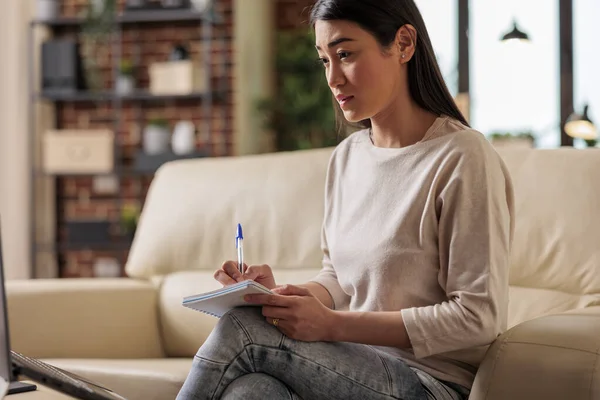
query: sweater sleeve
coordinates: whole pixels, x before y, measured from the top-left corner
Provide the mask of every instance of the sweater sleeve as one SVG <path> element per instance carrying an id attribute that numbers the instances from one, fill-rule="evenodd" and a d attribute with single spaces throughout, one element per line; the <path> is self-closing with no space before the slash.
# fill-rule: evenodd
<path id="1" fill-rule="evenodd" d="M 447 300 L 435 305 L 402 309 L 402 316 L 416 358 L 488 344 L 492 342 L 506 327 L 508 299 L 508 282 L 509 254 L 513 232 L 513 195 L 510 177 L 502 161 L 493 148 L 481 143 L 459 155 L 455 153 L 441 173 L 439 193 L 436 206 L 438 217 L 438 238 L 440 270 L 437 280 L 445 291 Z"/>
<path id="2" fill-rule="evenodd" d="M 340 285 L 336 271 L 330 258 L 329 248 L 327 240 L 327 224 L 331 211 L 332 198 L 335 185 L 336 173 L 336 151 L 334 150 L 329 162 L 326 178 L 324 194 L 324 216 L 321 234 L 321 249 L 323 254 L 322 263 L 322 267 L 320 271 L 311 281 L 322 285 L 330 294 L 333 304 L 332 309 L 339 310 L 347 309 L 350 303 L 350 297 L 344 291 Z"/>
<path id="3" fill-rule="evenodd" d="M 320 271 L 311 281 L 318 283 L 324 287 L 330 294 L 333 304 L 332 309 L 337 310 L 347 309 L 351 298 L 345 293 L 340 284 L 335 270 L 330 259 L 327 243 L 325 230 L 324 228 L 321 237 L 321 247 L 323 252 L 322 267 Z"/>

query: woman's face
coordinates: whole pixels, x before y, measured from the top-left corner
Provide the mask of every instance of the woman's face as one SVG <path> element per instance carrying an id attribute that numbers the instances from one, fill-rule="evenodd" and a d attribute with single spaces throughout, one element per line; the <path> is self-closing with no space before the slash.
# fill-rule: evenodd
<path id="1" fill-rule="evenodd" d="M 402 58 L 401 47 L 395 44 L 384 51 L 373 35 L 363 29 L 358 25 L 352 22 L 340 20 L 324 21 L 319 20 L 315 23 L 316 47 L 320 58 L 324 65 L 326 75 L 329 86 L 340 105 L 346 119 L 351 122 L 355 122 L 372 118 L 385 111 L 401 93 L 400 88 L 402 80 L 401 65 L 408 57 Z"/>

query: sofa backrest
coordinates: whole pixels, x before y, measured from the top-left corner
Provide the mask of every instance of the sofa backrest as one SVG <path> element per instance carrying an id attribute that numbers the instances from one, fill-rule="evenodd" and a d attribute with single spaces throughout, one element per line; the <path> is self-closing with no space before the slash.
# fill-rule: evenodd
<path id="1" fill-rule="evenodd" d="M 292 271 L 318 271 L 321 262 L 320 233 L 323 211 L 323 193 L 327 165 L 332 149 L 323 149 L 228 158 L 178 161 L 162 166 L 153 181 L 142 214 L 126 267 L 129 276 L 146 279 L 179 271 L 199 270 L 203 284 L 195 283 L 178 294 L 183 296 L 218 287 L 211 274 L 225 259 L 235 259 L 234 237 L 236 224 L 242 222 L 245 235 L 244 250 L 249 263 L 267 263 L 276 269 L 283 269 L 295 276 L 305 276 Z M 510 270 L 509 326 L 541 315 L 600 304 L 600 150 L 556 149 L 498 149 L 511 174 L 515 190 L 516 223 Z M 169 318 L 167 324 L 183 324 L 164 328 L 176 336 L 184 332 L 191 319 Z M 175 280 L 170 280 L 170 300 L 160 306 L 181 308 L 180 298 L 173 299 Z M 199 337 L 179 338 L 180 343 L 194 343 Z M 168 317 L 169 312 L 163 309 L 163 316 Z M 184 350 L 177 348 L 177 354 Z"/>
<path id="2" fill-rule="evenodd" d="M 509 326 L 542 315 L 600 304 L 600 151 L 595 149 L 579 149 L 564 147 L 555 149 L 498 149 L 510 172 L 515 190 L 515 235 L 511 254 L 510 283 Z"/>
<path id="3" fill-rule="evenodd" d="M 275 268 L 295 269 L 308 267 L 319 268 L 322 258 L 319 242 L 323 216 L 325 175 L 332 148 L 226 158 L 212 158 L 176 161 L 162 166 L 156 174 L 148 193 L 126 266 L 127 274 L 132 277 L 145 278 L 189 269 L 216 270 L 226 260 L 236 260 L 235 235 L 237 223 L 242 223 L 244 235 L 244 259 L 249 265 L 267 263 Z"/>

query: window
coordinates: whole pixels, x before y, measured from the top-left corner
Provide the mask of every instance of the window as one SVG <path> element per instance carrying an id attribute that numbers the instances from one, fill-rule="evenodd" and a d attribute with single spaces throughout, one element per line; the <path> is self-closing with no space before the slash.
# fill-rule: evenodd
<path id="1" fill-rule="evenodd" d="M 588 115 L 598 129 L 600 125 L 600 55 L 597 50 L 600 31 L 598 24 L 598 16 L 600 16 L 600 2 L 596 0 L 574 0 L 573 18 L 574 76 L 574 106 L 576 112 L 582 113 L 585 104 L 589 105 Z M 581 145 L 580 141 L 574 141 L 580 143 L 573 143 Z"/>
<path id="2" fill-rule="evenodd" d="M 457 29 L 458 16 L 457 7 L 457 0 L 415 0 L 424 20 L 443 76 L 452 96 L 456 96 L 458 92 L 458 52 Z"/>
<path id="3" fill-rule="evenodd" d="M 558 147 L 560 142 L 559 16 L 558 11 L 558 0 L 531 0 L 524 2 L 517 0 L 507 0 L 502 2 L 470 1 L 470 30 L 469 34 L 470 48 L 470 68 L 471 114 L 470 123 L 476 129 L 487 135 L 497 132 L 512 133 L 531 132 L 535 138 L 537 147 Z M 501 36 L 512 29 L 512 23 L 515 18 L 520 29 L 529 35 L 530 43 L 504 43 L 500 41 Z M 590 4 L 598 0 L 586 0 Z"/>

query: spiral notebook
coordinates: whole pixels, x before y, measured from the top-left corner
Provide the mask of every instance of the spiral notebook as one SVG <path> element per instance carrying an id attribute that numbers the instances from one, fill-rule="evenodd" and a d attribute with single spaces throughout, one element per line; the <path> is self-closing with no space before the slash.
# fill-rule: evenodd
<path id="1" fill-rule="evenodd" d="M 258 305 L 248 303 L 244 300 L 244 296 L 248 294 L 273 294 L 270 290 L 255 281 L 248 280 L 213 291 L 195 295 L 184 297 L 182 304 L 185 307 L 211 315 L 215 317 L 219 318 L 234 307 L 245 306 L 256 306 Z"/>

